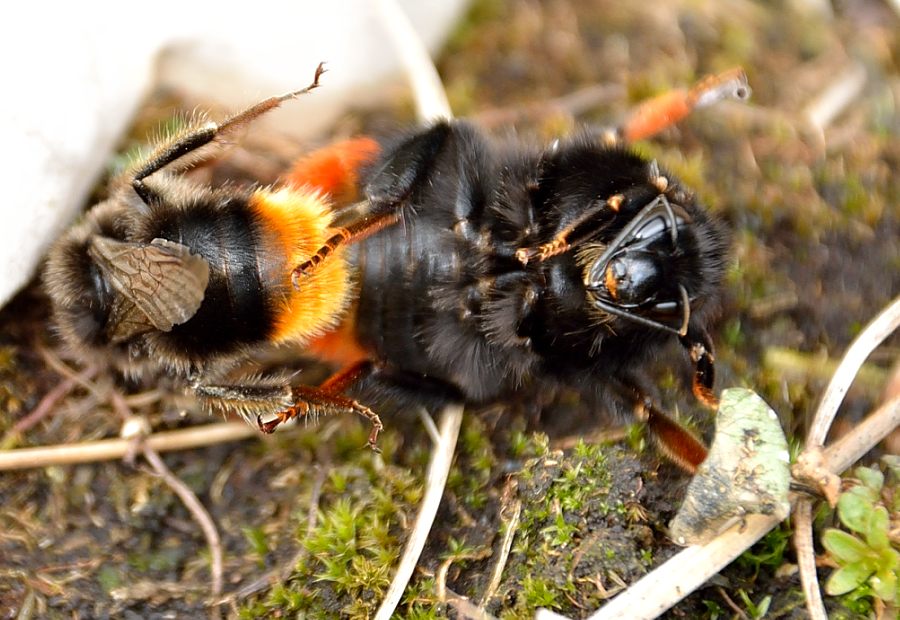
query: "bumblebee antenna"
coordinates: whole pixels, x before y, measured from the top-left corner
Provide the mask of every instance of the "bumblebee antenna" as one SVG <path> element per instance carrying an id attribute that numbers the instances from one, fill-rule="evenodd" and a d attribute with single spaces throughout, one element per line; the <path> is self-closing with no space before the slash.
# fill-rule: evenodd
<path id="1" fill-rule="evenodd" d="M 661 213 L 665 213 L 669 226 L 671 240 L 674 246 L 677 242 L 677 221 L 670 203 L 664 194 L 660 194 L 655 200 L 650 203 L 641 211 L 623 228 L 606 249 L 596 263 L 599 267 L 600 273 L 595 273 L 598 269 L 592 269 L 585 281 L 585 285 L 591 288 L 596 288 L 601 279 L 597 276 L 601 276 L 607 264 L 618 251 L 635 237 L 635 232 L 648 222 Z"/>
<path id="2" fill-rule="evenodd" d="M 601 299 L 595 299 L 594 304 L 603 310 L 618 317 L 624 318 L 645 326 L 662 330 L 681 337 L 686 336 L 690 317 L 690 311 L 689 298 L 686 290 L 683 286 L 679 285 L 681 297 L 680 304 L 682 307 L 682 320 L 681 325 L 677 328 L 653 319 L 648 318 L 630 310 L 605 301 Z"/>

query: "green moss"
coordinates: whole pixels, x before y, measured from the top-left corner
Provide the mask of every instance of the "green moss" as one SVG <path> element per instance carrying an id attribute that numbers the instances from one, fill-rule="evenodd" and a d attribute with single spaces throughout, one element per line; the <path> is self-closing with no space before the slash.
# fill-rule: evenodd
<path id="1" fill-rule="evenodd" d="M 504 618 L 531 618 L 538 607 L 571 610 L 574 600 L 582 610 L 598 607 L 601 601 L 597 588 L 584 587 L 584 580 L 608 579 L 612 573 L 626 578 L 641 574 L 650 561 L 651 552 L 639 549 L 630 527 L 646 518 L 643 512 L 634 513 L 626 502 L 631 500 L 627 489 L 637 489 L 637 463 L 621 448 L 579 442 L 568 452 L 551 451 L 526 463 L 517 477 L 522 509 L 508 565 L 498 597 L 503 602 L 493 612 Z M 536 436 L 532 441 L 544 441 Z"/>
<path id="2" fill-rule="evenodd" d="M 468 509 L 479 510 L 483 509 L 490 499 L 489 491 L 495 465 L 497 460 L 487 431 L 482 421 L 474 416 L 466 416 L 462 429 L 456 455 L 456 466 L 452 469 L 448 479 L 448 487 Z"/>
<path id="3" fill-rule="evenodd" d="M 356 440 L 365 437 L 364 429 L 359 435 L 351 431 L 341 444 L 346 448 L 347 460 L 331 470 L 323 486 L 316 527 L 307 534 L 305 514 L 298 514 L 299 545 L 305 552 L 287 582 L 276 587 L 262 600 L 249 603 L 241 611 L 242 618 L 264 617 L 276 611 L 312 614 L 308 617 L 333 617 L 364 618 L 372 615 L 386 591 L 404 540 L 404 533 L 400 526 L 421 500 L 421 483 L 406 469 L 377 462 L 379 457 L 360 447 Z M 246 534 L 257 554 L 264 549 L 259 533 L 250 530 Z"/>
<path id="4" fill-rule="evenodd" d="M 790 546 L 793 530 L 784 521 L 779 526 L 768 533 L 758 542 L 736 559 L 737 564 L 756 576 L 763 567 L 774 570 L 781 566 L 784 562 L 784 555 Z"/>
<path id="5" fill-rule="evenodd" d="M 264 531 L 259 527 L 243 527 L 242 531 L 254 554 L 258 556 L 258 565 L 260 568 L 265 567 L 266 557 L 270 550 L 266 538 Z"/>
<path id="6" fill-rule="evenodd" d="M 123 573 L 120 567 L 109 565 L 105 565 L 100 568 L 97 574 L 97 580 L 103 590 L 108 593 L 122 585 L 122 581 Z"/>
<path id="7" fill-rule="evenodd" d="M 559 608 L 559 599 L 561 594 L 555 586 L 547 581 L 538 577 L 534 577 L 529 575 L 524 578 L 522 582 L 523 593 L 526 605 L 530 608 L 534 609 L 541 608 L 555 609 Z"/>

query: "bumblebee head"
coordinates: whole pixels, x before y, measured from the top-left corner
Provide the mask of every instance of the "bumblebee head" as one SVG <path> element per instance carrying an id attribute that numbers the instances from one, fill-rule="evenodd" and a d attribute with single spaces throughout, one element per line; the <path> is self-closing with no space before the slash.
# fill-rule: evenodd
<path id="1" fill-rule="evenodd" d="M 120 296 L 100 267 L 91 250 L 92 241 L 98 234 L 116 238 L 123 238 L 126 218 L 121 205 L 111 200 L 96 206 L 54 243 L 49 252 L 43 272 L 44 288 L 50 297 L 54 326 L 68 345 L 85 353 L 110 353 L 109 347 L 111 343 L 108 328 L 115 314 Z"/>
<path id="2" fill-rule="evenodd" d="M 81 349 L 101 348 L 107 346 L 106 329 L 115 299 L 115 293 L 89 252 L 91 237 L 112 224 L 113 215 L 104 205 L 100 205 L 85 216 L 82 221 L 73 226 L 51 247 L 43 272 L 44 287 L 50 298 L 54 325 L 68 345 Z"/>
<path id="3" fill-rule="evenodd" d="M 670 203 L 664 194 L 660 194 L 636 214 L 606 246 L 599 246 L 602 250 L 593 252 L 583 266 L 584 285 L 590 302 L 596 310 L 648 327 L 683 336 L 687 333 L 691 319 L 692 305 L 703 297 L 706 288 L 718 282 L 708 282 L 702 247 L 697 238 L 707 235 L 707 222 L 697 222 L 681 205 Z"/>

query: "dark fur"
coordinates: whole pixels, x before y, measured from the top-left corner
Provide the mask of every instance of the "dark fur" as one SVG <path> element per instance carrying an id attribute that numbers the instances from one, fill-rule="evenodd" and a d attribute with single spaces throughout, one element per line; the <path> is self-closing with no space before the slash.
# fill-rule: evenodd
<path id="1" fill-rule="evenodd" d="M 369 200 L 403 202 L 401 222 L 363 242 L 358 251 L 360 290 L 357 323 L 358 337 L 382 364 L 379 378 L 395 392 L 401 392 L 419 377 L 432 386 L 445 384 L 445 398 L 459 397 L 472 404 L 497 400 L 522 386 L 549 379 L 595 395 L 611 384 L 635 385 L 631 374 L 676 335 L 593 309 L 584 284 L 585 262 L 596 258 L 628 221 L 661 193 L 652 182 L 650 162 L 621 147 L 601 146 L 585 135 L 544 150 L 495 144 L 465 122 L 438 123 L 390 149 L 370 172 L 365 189 Z M 679 228 L 678 245 L 665 266 L 673 288 L 683 284 L 691 299 L 690 330 L 705 329 L 718 307 L 727 245 L 726 233 L 671 176 L 664 194 L 684 209 L 692 220 Z M 608 210 L 597 216 L 609 219 L 590 242 L 561 255 L 523 265 L 515 256 L 516 249 L 547 243 L 593 202 L 621 192 L 625 197 L 618 214 Z"/>

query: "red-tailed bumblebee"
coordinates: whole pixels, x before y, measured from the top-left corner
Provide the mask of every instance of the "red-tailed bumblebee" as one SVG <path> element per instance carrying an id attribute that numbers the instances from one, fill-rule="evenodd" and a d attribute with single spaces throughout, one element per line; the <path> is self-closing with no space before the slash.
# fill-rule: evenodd
<path id="1" fill-rule="evenodd" d="M 676 337 L 688 352 L 694 367 L 694 392 L 702 402 L 713 406 L 713 348 L 707 329 L 718 308 L 729 240 L 723 226 L 698 205 L 693 194 L 657 165 L 624 146 L 625 142 L 654 133 L 697 105 L 730 94 L 743 98 L 748 91 L 742 72 L 730 72 L 703 82 L 692 90 L 640 109 L 616 134 L 582 134 L 541 149 L 493 141 L 466 121 L 440 121 L 386 147 L 370 163 L 360 190 L 367 204 L 366 222 L 385 227 L 352 249 L 358 289 L 352 318 L 335 334 L 349 339 L 347 363 L 374 360 L 368 380 L 395 394 L 429 395 L 476 404 L 496 401 L 525 386 L 538 386 L 551 382 L 576 389 L 592 403 L 616 397 L 642 413 L 673 459 L 690 469 L 704 459 L 706 448 L 653 406 L 640 387 L 639 370 L 669 340 Z M 316 274 L 316 264 L 356 233 L 333 237 L 322 251 L 301 268 L 301 273 Z M 298 163 L 291 177 L 297 183 L 314 177 L 319 161 L 313 156 Z M 334 359 L 334 337 L 313 343 L 314 350 Z"/>
<path id="2" fill-rule="evenodd" d="M 124 369 L 135 374 L 147 365 L 158 367 L 185 381 L 208 411 L 237 412 L 270 433 L 278 423 L 296 416 L 350 410 L 366 416 L 372 424 L 370 443 L 373 447 L 382 423 L 372 411 L 341 394 L 345 383 L 354 377 L 345 373 L 316 388 L 259 379 L 225 380 L 233 364 L 262 344 L 303 343 L 336 327 L 351 302 L 351 275 L 343 251 L 335 251 L 301 282 L 293 271 L 333 237 L 331 204 L 314 188 L 213 188 L 195 183 L 180 174 L 193 163 L 210 156 L 210 150 L 260 115 L 318 86 L 323 67 L 318 66 L 313 83 L 307 88 L 261 102 L 217 124 L 196 117 L 184 129 L 157 142 L 151 152 L 110 182 L 108 199 L 93 208 L 51 248 L 44 275 L 56 326 L 65 341 L 86 356 L 115 360 Z"/>

